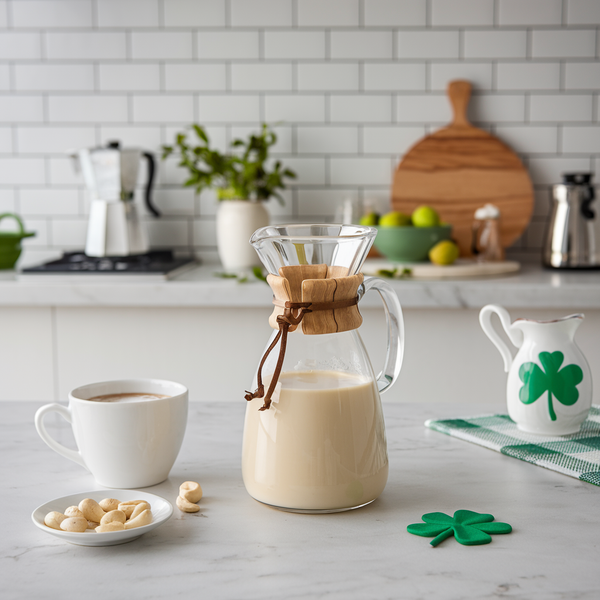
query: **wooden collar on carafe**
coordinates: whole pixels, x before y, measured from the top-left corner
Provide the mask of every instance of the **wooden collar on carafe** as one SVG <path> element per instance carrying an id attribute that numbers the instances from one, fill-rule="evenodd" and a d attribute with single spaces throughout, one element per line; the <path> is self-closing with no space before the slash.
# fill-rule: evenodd
<path id="1" fill-rule="evenodd" d="M 269 324 L 279 332 L 263 356 L 259 365 L 257 376 L 257 388 L 254 393 L 246 392 L 245 399 L 249 401 L 255 398 L 264 398 L 264 404 L 259 410 L 266 410 L 270 407 L 272 395 L 276 387 L 283 364 L 287 342 L 287 334 L 301 327 L 304 335 L 316 335 L 348 331 L 358 328 L 362 323 L 362 318 L 358 309 L 358 288 L 362 283 L 364 278 L 362 274 L 347 276 L 348 268 L 322 264 L 280 267 L 279 276 L 270 274 L 266 278 L 273 291 L 275 308 L 269 319 Z M 262 379 L 262 370 L 267 357 L 280 341 L 280 346 L 278 360 L 266 396 Z"/>

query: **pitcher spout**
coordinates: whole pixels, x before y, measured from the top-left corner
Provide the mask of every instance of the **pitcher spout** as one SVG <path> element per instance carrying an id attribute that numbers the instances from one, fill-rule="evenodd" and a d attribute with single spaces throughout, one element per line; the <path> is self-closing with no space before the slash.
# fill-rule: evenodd
<path id="1" fill-rule="evenodd" d="M 577 330 L 584 318 L 584 314 L 579 313 L 548 321 L 543 321 L 520 318 L 513 322 L 512 327 L 521 330 L 525 336 L 543 327 L 547 331 L 551 330 L 553 335 L 561 335 L 565 336 L 572 341 Z"/>

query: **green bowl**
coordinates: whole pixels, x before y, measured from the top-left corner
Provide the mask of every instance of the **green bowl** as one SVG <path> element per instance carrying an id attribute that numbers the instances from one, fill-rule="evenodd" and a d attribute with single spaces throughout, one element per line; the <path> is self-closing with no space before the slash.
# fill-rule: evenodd
<path id="1" fill-rule="evenodd" d="M 392 262 L 419 262 L 428 261 L 428 251 L 439 242 L 443 240 L 451 239 L 452 225 L 442 225 L 435 227 L 416 227 L 412 226 L 396 227 L 383 227 L 377 226 L 377 234 L 374 244 L 377 250 Z"/>
<path id="2" fill-rule="evenodd" d="M 32 232 L 25 232 L 23 222 L 17 215 L 10 213 L 0 214 L 0 220 L 9 217 L 14 219 L 17 223 L 19 227 L 19 231 L 0 231 L 0 270 L 13 269 L 22 251 L 21 244 L 21 240 L 27 237 L 31 237 L 36 234 Z"/>

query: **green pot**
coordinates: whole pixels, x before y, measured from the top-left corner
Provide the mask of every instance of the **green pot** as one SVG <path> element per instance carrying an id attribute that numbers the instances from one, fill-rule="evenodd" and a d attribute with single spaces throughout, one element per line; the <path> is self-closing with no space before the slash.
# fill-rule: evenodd
<path id="1" fill-rule="evenodd" d="M 13 269 L 22 251 L 21 242 L 23 238 L 35 236 L 35 232 L 25 232 L 23 223 L 18 215 L 10 213 L 0 214 L 0 221 L 7 217 L 13 218 L 18 223 L 19 231 L 0 231 L 0 270 Z"/>
<path id="2" fill-rule="evenodd" d="M 443 240 L 451 239 L 452 225 L 442 225 L 437 227 L 416 227 L 412 226 L 398 227 L 377 227 L 378 232 L 374 245 L 380 253 L 393 262 L 419 262 L 428 261 L 428 251 L 439 242 Z"/>

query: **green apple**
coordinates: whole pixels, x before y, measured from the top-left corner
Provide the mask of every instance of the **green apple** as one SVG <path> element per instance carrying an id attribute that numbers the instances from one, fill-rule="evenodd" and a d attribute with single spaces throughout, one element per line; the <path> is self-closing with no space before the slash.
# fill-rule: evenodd
<path id="1" fill-rule="evenodd" d="M 412 222 L 417 227 L 436 227 L 440 225 L 440 217 L 436 210 L 428 206 L 420 206 L 413 211 L 412 216 Z"/>
<path id="2" fill-rule="evenodd" d="M 359 224 L 363 226 L 374 226 L 378 225 L 379 221 L 379 216 L 376 212 L 372 212 L 362 216 L 359 221 Z"/>
<path id="3" fill-rule="evenodd" d="M 382 227 L 403 227 L 411 225 L 411 217 L 405 213 L 399 212 L 391 212 L 382 216 L 379 221 L 379 225 Z"/>

